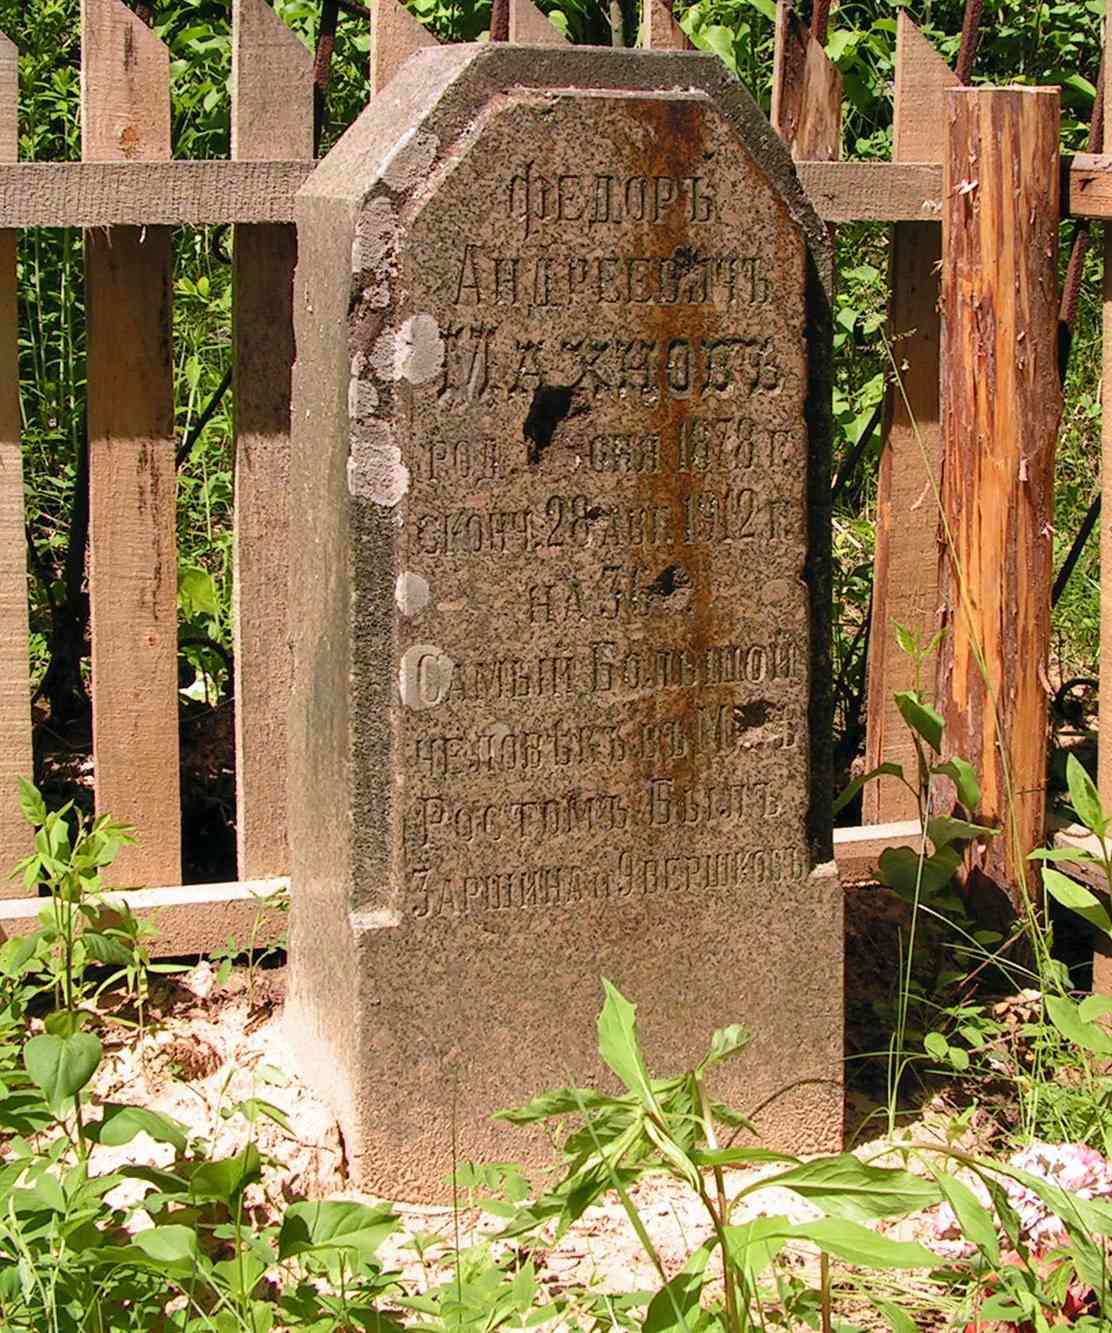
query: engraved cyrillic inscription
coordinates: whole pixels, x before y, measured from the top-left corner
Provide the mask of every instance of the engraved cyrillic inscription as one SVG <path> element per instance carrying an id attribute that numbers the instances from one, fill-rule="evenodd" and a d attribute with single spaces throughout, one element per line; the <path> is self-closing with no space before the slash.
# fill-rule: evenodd
<path id="1" fill-rule="evenodd" d="M 436 324 L 443 353 L 435 375 L 412 391 L 410 488 L 399 512 L 406 563 L 429 587 L 423 611 L 402 633 L 405 790 L 399 795 L 408 913 L 421 920 L 551 910 L 663 892 L 745 892 L 802 874 L 803 853 L 787 846 L 800 832 L 804 801 L 784 781 L 804 763 L 808 637 L 801 588 L 807 446 L 802 288 L 783 293 L 784 256 L 736 221 L 736 197 L 720 187 L 721 158 L 699 154 L 691 171 L 599 166 L 609 144 L 591 148 L 581 169 L 507 151 L 480 178 L 490 223 L 461 202 L 449 244 L 442 227 L 419 228 L 407 277 L 415 310 Z M 781 827 L 790 831 L 783 852 L 756 858 L 757 844 Z M 804 276 L 800 251 L 790 260 L 798 285 Z"/>

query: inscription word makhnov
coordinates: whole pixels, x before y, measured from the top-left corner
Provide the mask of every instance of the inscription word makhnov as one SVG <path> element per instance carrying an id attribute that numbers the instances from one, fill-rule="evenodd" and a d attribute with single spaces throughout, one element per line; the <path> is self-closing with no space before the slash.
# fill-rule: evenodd
<path id="1" fill-rule="evenodd" d="M 415 124 L 390 149 L 372 108 L 359 126 L 379 175 L 365 182 L 352 240 L 344 489 L 350 509 L 342 561 L 350 576 L 351 700 L 347 747 L 352 869 L 346 909 L 356 940 L 351 985 L 366 1014 L 351 1055 L 367 1084 L 388 1083 L 378 1127 L 360 1125 L 360 1151 L 381 1171 L 400 1124 L 419 1137 L 443 1121 L 450 1083 L 471 1149 L 520 1156 L 484 1119 L 496 1107 L 593 1068 L 593 1015 L 603 974 L 629 992 L 662 1056 L 695 1058 L 716 1022 L 792 1023 L 791 1048 L 812 1028 L 811 1083 L 771 1116 L 772 1132 L 821 1109 L 838 1133 L 835 1057 L 841 941 L 829 876 L 815 876 L 812 773 L 814 523 L 808 514 L 810 366 L 817 235 L 786 159 L 744 94 L 707 61 L 687 56 L 678 92 L 654 86 L 672 63 L 596 53 L 574 57 L 565 87 L 496 82 L 492 61 L 523 69 L 521 51 L 420 56 L 453 85 L 453 112 Z M 294 673 L 319 707 L 322 656 L 339 642 L 309 610 Z M 326 231 L 327 203 L 344 163 L 328 160 L 306 188 L 301 245 Z M 307 552 L 336 524 L 298 485 Z M 303 729 L 293 746 L 306 779 L 320 781 L 322 736 Z M 330 391 L 318 383 L 299 423 L 311 452 Z M 295 988 L 319 1029 L 322 1003 L 309 959 Z M 307 328 L 323 327 L 325 280 L 305 291 Z M 797 995 L 800 970 L 820 956 L 829 972 Z M 466 127 L 458 120 L 459 88 L 470 79 L 476 91 Z M 319 847 L 305 858 L 307 884 L 323 883 Z M 765 1088 L 770 1071 L 750 1067 L 736 1087 Z M 299 372 L 309 380 L 314 345 L 299 338 Z M 323 889 L 303 929 L 320 932 Z M 344 140 L 349 173 L 358 146 Z"/>

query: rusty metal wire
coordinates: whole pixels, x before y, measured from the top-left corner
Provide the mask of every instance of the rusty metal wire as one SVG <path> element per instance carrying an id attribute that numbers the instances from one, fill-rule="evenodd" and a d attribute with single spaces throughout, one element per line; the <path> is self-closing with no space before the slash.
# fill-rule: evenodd
<path id="1" fill-rule="evenodd" d="M 510 35 L 510 0 L 492 0 L 490 36 L 490 41 L 508 42 Z"/>
<path id="2" fill-rule="evenodd" d="M 955 72 L 960 84 L 967 85 L 971 82 L 972 69 L 978 44 L 983 7 L 983 0 L 966 0 L 958 59 Z"/>

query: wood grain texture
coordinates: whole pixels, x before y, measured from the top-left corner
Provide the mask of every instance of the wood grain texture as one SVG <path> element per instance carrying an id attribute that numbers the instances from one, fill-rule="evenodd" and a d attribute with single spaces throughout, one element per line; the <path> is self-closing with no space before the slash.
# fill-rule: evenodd
<path id="1" fill-rule="evenodd" d="M 510 0 L 509 21 L 509 40 L 513 43 L 523 44 L 564 46 L 569 44 L 566 39 L 544 13 L 530 0 Z"/>
<path id="2" fill-rule="evenodd" d="M 86 233 L 88 357 L 87 419 L 90 456 L 90 581 L 96 809 L 135 825 L 141 843 L 123 851 L 109 873 L 114 886 L 174 882 L 181 880 L 177 651 L 176 480 L 171 336 L 171 233 L 167 228 L 124 228 Z M 82 0 L 82 140 L 84 157 L 121 160 L 170 156 L 168 51 L 120 0 Z"/>
<path id="3" fill-rule="evenodd" d="M 169 50 L 121 0 L 82 0 L 81 109 L 82 158 L 91 161 L 126 161 L 157 160 L 170 157 Z"/>
<path id="4" fill-rule="evenodd" d="M 773 127 L 787 145 L 795 160 L 834 161 L 840 157 L 841 141 L 842 82 L 840 72 L 793 9 L 789 0 L 778 0 L 775 33 L 771 120 Z"/>
<path id="5" fill-rule="evenodd" d="M 234 0 L 233 16 L 231 95 L 231 158 L 241 161 L 313 160 L 312 82 L 314 61 L 308 48 L 264 0 Z"/>
<path id="6" fill-rule="evenodd" d="M 4 227 L 58 226 L 97 228 L 125 225 L 199 225 L 233 222 L 288 222 L 293 220 L 293 197 L 312 169 L 312 163 L 287 161 L 266 162 L 192 161 L 177 160 L 158 162 L 23 163 L 13 167 L 0 164 L 0 224 Z"/>
<path id="7" fill-rule="evenodd" d="M 55 163 L 0 164 L 0 227 L 62 226 L 101 227 L 124 225 L 198 225 L 243 222 L 284 222 L 293 220 L 293 197 L 312 170 L 312 164 L 299 161 L 248 162 L 175 160 L 171 162 Z M 819 215 L 829 222 L 939 220 L 941 215 L 942 167 L 940 162 L 832 162 L 801 159 L 796 162 L 797 173 Z M 1080 155 L 1062 158 L 1063 190 L 1071 215 L 1098 219 L 1112 217 L 1112 156 Z M 1097 179 L 1100 189 L 1084 187 Z"/>
<path id="8" fill-rule="evenodd" d="M 1046 667 L 1049 651 L 1054 466 L 1061 401 L 1057 366 L 1059 169 L 1058 165 L 1059 99 L 1058 89 L 956 90 L 946 92 L 947 147 L 943 221 L 943 442 L 942 503 L 954 551 L 943 545 L 939 581 L 948 625 L 939 660 L 938 695 L 945 721 L 947 750 L 969 759 L 981 777 L 982 799 L 978 820 L 1004 830 L 986 849 L 970 852 L 965 877 L 966 888 L 983 918 L 1002 925 L 1021 904 L 1028 852 L 1042 842 L 1045 820 L 1047 713 Z"/>
<path id="9" fill-rule="evenodd" d="M 16 231 L 0 230 L 0 856 L 7 867 L 31 850 L 30 828 L 21 816 L 16 779 L 33 777 L 28 648 L 28 600 L 23 478 L 18 387 L 18 307 L 16 277 Z M 6 38 L 0 36 L 0 159 L 15 161 L 18 151 L 18 75 L 16 47 Z"/>
<path id="10" fill-rule="evenodd" d="M 674 18 L 670 6 L 663 0 L 643 0 L 642 45 L 644 49 L 655 50 L 692 50 L 692 43 Z"/>
<path id="11" fill-rule="evenodd" d="M 372 97 L 380 92 L 409 57 L 420 49 L 437 45 L 437 39 L 397 0 L 370 0 L 371 17 L 370 72 L 370 91 Z"/>
<path id="12" fill-rule="evenodd" d="M 878 479 L 873 601 L 869 651 L 866 770 L 885 762 L 899 763 L 912 781 L 917 765 L 914 744 L 893 700 L 897 692 L 916 688 L 915 662 L 899 649 L 894 625 L 909 627 L 925 643 L 939 625 L 937 488 L 941 462 L 939 277 L 941 229 L 937 223 L 905 222 L 894 226 L 890 270 L 889 337 L 900 379 L 889 390 Z M 894 150 L 896 157 L 941 161 L 945 153 L 944 100 L 946 89 L 957 86 L 956 77 L 902 10 L 898 16 L 894 110 Z M 918 808 L 913 794 L 894 778 L 884 778 L 865 787 L 862 821 L 872 823 L 914 818 Z"/>
<path id="13" fill-rule="evenodd" d="M 239 224 L 234 237 L 235 458 L 234 602 L 238 874 L 246 880 L 284 873 L 288 869 L 286 763 L 286 730 L 290 681 L 288 606 L 289 559 L 287 490 L 290 434 L 291 371 L 294 358 L 292 295 L 297 253 L 296 229 L 291 225 Z M 313 156 L 313 58 L 264 0 L 235 0 L 233 39 L 232 128 L 234 151 L 239 158 Z"/>

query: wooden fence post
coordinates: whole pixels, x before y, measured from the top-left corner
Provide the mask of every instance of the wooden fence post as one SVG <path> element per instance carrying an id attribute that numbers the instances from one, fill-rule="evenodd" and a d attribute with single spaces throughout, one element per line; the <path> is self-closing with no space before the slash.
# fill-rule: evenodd
<path id="1" fill-rule="evenodd" d="M 835 161 L 840 157 L 841 140 L 842 84 L 840 72 L 827 56 L 822 45 L 795 13 L 789 0 L 778 0 L 775 34 L 771 116 L 772 126 L 788 146 L 794 160 Z"/>
<path id="2" fill-rule="evenodd" d="M 28 648 L 28 594 L 23 477 L 20 432 L 18 332 L 18 299 L 16 283 L 16 230 L 0 229 L 0 627 L 0 856 L 5 869 L 30 850 L 30 828 L 22 818 L 17 789 L 17 777 L 33 777 Z M 18 52 L 8 39 L 0 35 L 0 162 L 18 160 Z M 24 892 L 13 880 L 14 892 Z"/>
<path id="3" fill-rule="evenodd" d="M 295 356 L 292 308 L 293 278 L 297 255 L 296 228 L 290 224 L 238 224 L 234 238 L 235 455 L 234 598 L 238 877 L 247 880 L 285 874 L 288 868 L 286 764 L 286 740 L 290 674 L 287 608 L 289 571 L 287 494 L 292 364 Z M 264 0 L 235 0 L 233 15 L 231 154 L 235 160 L 313 159 L 313 59 L 308 49 Z"/>
<path id="4" fill-rule="evenodd" d="M 97 809 L 135 825 L 141 844 L 122 853 L 109 872 L 112 885 L 152 885 L 180 883 L 180 762 L 178 738 L 176 488 L 171 306 L 172 232 L 166 227 L 119 227 L 85 236 L 88 314 L 88 435 L 90 455 L 90 589 L 93 686 L 93 735 Z M 169 51 L 120 0 L 82 0 L 81 104 L 83 158 L 92 162 L 170 159 Z"/>
<path id="5" fill-rule="evenodd" d="M 937 580 L 939 519 L 936 499 L 941 457 L 939 357 L 940 334 L 938 266 L 941 258 L 941 226 L 928 221 L 893 224 L 888 335 L 899 379 L 888 391 L 885 440 L 879 467 L 872 618 L 869 645 L 866 770 L 885 762 L 899 762 L 913 781 L 916 768 L 914 745 L 894 703 L 895 693 L 915 688 L 915 665 L 896 643 L 895 624 L 905 625 L 925 640 L 939 627 L 940 609 Z M 944 97 L 958 79 L 902 10 L 898 15 L 894 109 L 894 161 L 941 162 L 945 156 Z M 895 779 L 885 778 L 864 788 L 862 823 L 875 824 L 915 818 L 919 812 L 912 794 Z"/>
<path id="6" fill-rule="evenodd" d="M 940 582 L 948 631 L 940 650 L 938 694 L 946 725 L 946 748 L 973 763 L 981 779 L 982 803 L 974 815 L 1003 831 L 987 848 L 971 850 L 966 887 L 984 918 L 999 925 L 1023 907 L 1029 869 L 1024 859 L 1044 836 L 1048 703 L 1046 669 L 1049 648 L 1054 466 L 1061 401 L 1057 364 L 1057 261 L 1060 183 L 1058 90 L 1053 88 L 961 89 L 946 92 L 947 143 L 943 195 L 943 439 L 942 504 L 948 537 L 940 558 Z"/>
<path id="7" fill-rule="evenodd" d="M 544 13 L 530 0 L 510 0 L 509 19 L 509 42 L 520 44 L 565 46 L 569 44 L 567 40 Z"/>
<path id="8" fill-rule="evenodd" d="M 652 50 L 692 50 L 692 44 L 686 34 L 674 19 L 671 5 L 665 0 L 643 0 L 642 48 Z"/>
<path id="9" fill-rule="evenodd" d="M 375 96 L 383 89 L 404 62 L 419 49 L 438 45 L 437 38 L 422 25 L 399 0 L 370 0 L 371 20 L 370 63 L 370 96 Z"/>

